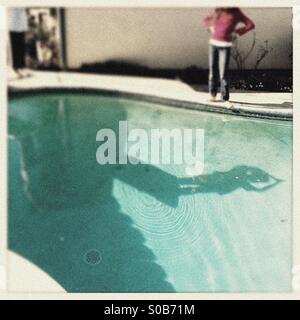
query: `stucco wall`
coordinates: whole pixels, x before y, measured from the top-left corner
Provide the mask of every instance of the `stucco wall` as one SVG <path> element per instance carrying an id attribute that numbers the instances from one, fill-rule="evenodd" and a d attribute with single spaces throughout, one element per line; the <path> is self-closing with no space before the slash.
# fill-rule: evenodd
<path id="1" fill-rule="evenodd" d="M 203 18 L 211 10 L 207 8 L 86 8 L 68 8 L 66 14 L 67 61 L 69 67 L 79 67 L 82 63 L 101 62 L 112 59 L 136 62 L 150 67 L 167 68 L 182 68 L 193 65 L 205 68 L 207 67 L 207 48 L 208 34 L 203 27 Z M 290 8 L 244 8 L 244 12 L 252 18 L 256 25 L 256 34 L 259 41 L 257 47 L 267 39 L 274 50 L 261 64 L 261 68 L 290 68 L 291 64 L 289 56 L 292 50 L 292 30 L 291 26 L 292 12 Z M 253 31 L 241 38 L 242 49 L 247 50 L 253 37 Z M 249 68 L 253 67 L 256 59 L 255 51 L 245 65 Z M 233 60 L 231 64 L 235 68 Z"/>

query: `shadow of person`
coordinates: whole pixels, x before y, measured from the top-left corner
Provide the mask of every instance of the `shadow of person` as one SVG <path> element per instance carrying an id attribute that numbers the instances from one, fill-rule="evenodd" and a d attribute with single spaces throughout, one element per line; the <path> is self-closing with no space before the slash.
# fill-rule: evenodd
<path id="1" fill-rule="evenodd" d="M 192 178 L 184 178 L 180 179 L 179 183 L 181 186 L 181 194 L 200 193 L 216 193 L 222 195 L 230 193 L 238 189 L 243 189 L 247 191 L 264 192 L 274 187 L 278 184 L 283 181 L 274 177 L 263 170 L 250 166 L 237 166 L 226 172 L 215 172 L 208 175 L 204 175 Z"/>
<path id="2" fill-rule="evenodd" d="M 162 203 L 173 208 L 177 208 L 179 200 L 180 192 L 180 187 L 177 177 L 162 170 L 152 165 L 143 163 L 143 164 L 134 165 L 129 163 L 125 166 L 119 166 L 119 171 L 117 175 L 116 174 L 116 179 L 120 180 L 134 188 L 154 198 L 161 203 Z"/>
<path id="3" fill-rule="evenodd" d="M 16 98 L 9 104 L 9 248 L 34 263 L 51 276 L 68 292 L 175 292 L 174 287 L 167 280 L 168 275 L 160 265 L 153 251 L 145 244 L 146 240 L 142 232 L 135 225 L 130 215 L 123 213 L 113 194 L 113 185 L 116 178 L 132 184 L 145 192 L 149 192 L 162 201 L 171 203 L 170 199 L 152 189 L 143 180 L 141 168 L 134 172 L 132 168 L 121 170 L 115 165 L 100 166 L 96 160 L 96 151 L 99 144 L 95 140 L 97 131 L 102 128 L 110 128 L 117 133 L 119 121 L 126 121 L 126 111 L 118 100 L 96 95 L 56 95 L 39 95 L 35 97 Z M 153 170 L 153 181 L 159 181 L 157 175 L 170 179 L 167 186 L 175 179 Z"/>

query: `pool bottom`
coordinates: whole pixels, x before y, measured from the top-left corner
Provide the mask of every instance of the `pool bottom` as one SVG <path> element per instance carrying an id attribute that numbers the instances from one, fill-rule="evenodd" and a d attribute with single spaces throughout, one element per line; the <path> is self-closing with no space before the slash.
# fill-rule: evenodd
<path id="1" fill-rule="evenodd" d="M 9 113 L 9 245 L 11 249 L 34 263 L 51 276 L 69 292 L 288 292 L 290 288 L 291 248 L 291 148 L 292 126 L 286 122 L 253 120 L 237 117 L 170 108 L 138 101 L 93 95 L 51 94 L 10 99 Z M 167 166 L 133 165 L 98 166 L 94 155 L 99 145 L 95 140 L 97 131 L 102 128 L 117 128 L 119 120 L 127 120 L 132 128 L 203 128 L 205 132 L 205 173 L 201 179 L 186 179 L 185 166 Z M 183 192 L 187 182 L 194 187 Z"/>

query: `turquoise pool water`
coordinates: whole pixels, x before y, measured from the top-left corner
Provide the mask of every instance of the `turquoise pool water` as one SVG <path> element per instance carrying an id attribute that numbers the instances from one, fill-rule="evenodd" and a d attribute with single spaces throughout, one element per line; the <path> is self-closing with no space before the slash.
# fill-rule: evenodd
<path id="1" fill-rule="evenodd" d="M 16 97 L 10 98 L 9 109 L 9 248 L 31 261 L 47 273 L 69 292 L 265 292 L 272 291 L 283 292 L 291 290 L 291 185 L 292 123 L 283 121 L 261 120 L 187 110 L 127 99 L 90 94 L 56 94 Z M 205 132 L 205 173 L 199 178 L 186 177 L 184 165 L 116 165 L 100 166 L 96 161 L 95 155 L 99 144 L 95 139 L 97 131 L 102 128 L 117 129 L 119 120 L 127 120 L 130 128 L 203 128 Z"/>

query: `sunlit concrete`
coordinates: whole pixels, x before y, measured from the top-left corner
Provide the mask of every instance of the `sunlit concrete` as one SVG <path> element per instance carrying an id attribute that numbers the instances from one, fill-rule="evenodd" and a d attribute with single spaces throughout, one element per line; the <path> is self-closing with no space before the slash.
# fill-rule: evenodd
<path id="1" fill-rule="evenodd" d="M 55 293 L 64 293 L 65 291 L 58 283 L 47 274 L 35 265 L 29 261 L 13 252 L 9 251 L 8 256 L 8 269 L 9 271 L 7 275 L 8 279 L 8 288 L 9 292 L 14 293 L 30 293 L 34 292 Z"/>

